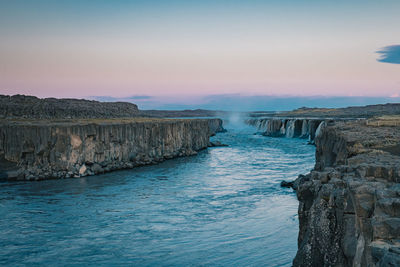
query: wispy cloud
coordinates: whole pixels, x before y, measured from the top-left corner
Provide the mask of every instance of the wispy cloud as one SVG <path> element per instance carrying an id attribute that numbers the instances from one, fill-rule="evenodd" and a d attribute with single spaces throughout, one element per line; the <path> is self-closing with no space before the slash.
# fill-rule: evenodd
<path id="1" fill-rule="evenodd" d="M 387 46 L 376 52 L 380 54 L 381 54 L 381 56 L 377 61 L 385 63 L 400 64 L 400 45 L 390 45 L 392 46 Z"/>

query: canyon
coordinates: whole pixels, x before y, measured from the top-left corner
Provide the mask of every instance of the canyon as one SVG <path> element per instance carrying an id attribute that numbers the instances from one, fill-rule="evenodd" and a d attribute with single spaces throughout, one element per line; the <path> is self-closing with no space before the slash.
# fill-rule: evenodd
<path id="1" fill-rule="evenodd" d="M 254 126 L 265 136 L 294 138 L 308 138 L 316 147 L 316 163 L 314 168 L 309 174 L 301 175 L 292 183 L 283 182 L 283 186 L 292 186 L 296 191 L 299 202 L 298 212 L 300 225 L 298 241 L 298 252 L 293 262 L 293 266 L 400 266 L 400 258 L 400 116 L 384 116 L 376 118 L 353 119 L 295 118 L 269 118 L 251 119 L 246 122 Z"/>
<path id="2" fill-rule="evenodd" d="M 284 116 L 277 114 L 266 117 L 250 116 L 246 123 L 257 128 L 258 133 L 270 137 L 303 138 L 316 147 L 314 167 L 309 174 L 301 175 L 290 184 L 295 190 L 299 202 L 298 213 L 299 222 L 298 251 L 293 262 L 293 266 L 400 266 L 400 118 L 397 114 L 399 106 L 394 104 L 338 111 L 307 109 L 300 109 Z M 198 151 L 211 146 L 221 146 L 221 142 L 210 142 L 210 137 L 225 130 L 221 119 L 215 118 L 198 119 L 156 118 L 150 116 L 162 117 L 164 113 L 152 111 L 143 118 L 143 113 L 132 103 L 104 103 L 95 101 L 44 99 L 26 96 L 1 96 L 0 145 L 0 178 L 11 180 L 43 180 L 48 179 L 82 177 L 157 163 L 176 157 L 196 155 Z M 188 112 L 192 116 L 201 114 L 216 115 L 207 111 Z M 388 116 L 372 117 L 364 114 L 380 114 L 383 108 Z M 166 117 L 186 114 L 174 111 L 167 113 Z M 345 116 L 350 112 L 355 112 L 355 116 Z M 343 114 L 335 117 L 328 114 Z M 367 113 L 373 109 L 377 112 Z"/>

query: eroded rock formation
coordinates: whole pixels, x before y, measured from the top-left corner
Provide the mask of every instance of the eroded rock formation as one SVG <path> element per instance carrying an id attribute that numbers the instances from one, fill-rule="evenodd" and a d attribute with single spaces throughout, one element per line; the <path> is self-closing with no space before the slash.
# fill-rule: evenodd
<path id="1" fill-rule="evenodd" d="M 300 176 L 295 182 L 299 204 L 299 214 L 300 228 L 298 240 L 299 247 L 293 266 L 400 266 L 400 127 L 395 125 L 380 127 L 368 125 L 366 121 L 359 121 L 350 123 L 338 122 L 334 124 L 325 123 L 321 126 L 315 139 L 316 149 L 316 162 L 314 170 L 306 176 Z"/>
<path id="2" fill-rule="evenodd" d="M 65 121 L 55 122 L 37 121 L 5 120 L 0 123 L 0 170 L 2 178 L 34 180 L 42 179 L 78 177 L 159 162 L 169 158 L 180 156 L 193 155 L 210 145 L 209 137 L 219 131 L 223 130 L 221 119 L 178 120 L 156 119 L 122 119 L 103 120 L 76 120 L 72 122 Z"/>

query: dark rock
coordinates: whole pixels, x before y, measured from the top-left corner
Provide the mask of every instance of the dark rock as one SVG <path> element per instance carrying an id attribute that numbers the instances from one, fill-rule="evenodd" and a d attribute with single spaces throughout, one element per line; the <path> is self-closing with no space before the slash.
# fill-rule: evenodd
<path id="1" fill-rule="evenodd" d="M 224 144 L 219 141 L 213 141 L 215 142 L 210 142 L 209 147 L 225 147 L 229 145 L 225 144 Z"/>
<path id="2" fill-rule="evenodd" d="M 285 181 L 281 181 L 280 186 L 282 187 L 289 188 L 293 188 L 293 183 L 294 185 L 293 181 L 289 182 Z"/>
<path id="3" fill-rule="evenodd" d="M 91 165 L 91 169 L 95 174 L 104 173 L 104 170 L 100 164 L 94 163 L 92 167 Z"/>

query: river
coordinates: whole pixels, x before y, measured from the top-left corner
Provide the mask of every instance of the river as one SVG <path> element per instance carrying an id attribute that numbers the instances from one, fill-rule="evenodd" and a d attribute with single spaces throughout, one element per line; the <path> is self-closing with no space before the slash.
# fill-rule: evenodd
<path id="1" fill-rule="evenodd" d="M 315 147 L 306 144 L 305 139 L 273 138 L 254 134 L 255 128 L 227 126 L 229 132 L 219 134 L 212 138 L 230 145 L 226 147 L 215 147 L 202 151 L 196 156 L 169 160 L 159 164 L 83 178 L 34 182 L 0 182 L 0 264 L 4 266 L 29 265 L 78 265 L 195 266 L 290 266 L 297 249 L 298 222 L 297 213 L 298 202 L 294 192 L 290 189 L 280 187 L 281 180 L 293 180 L 301 173 L 306 173 L 313 167 Z"/>

